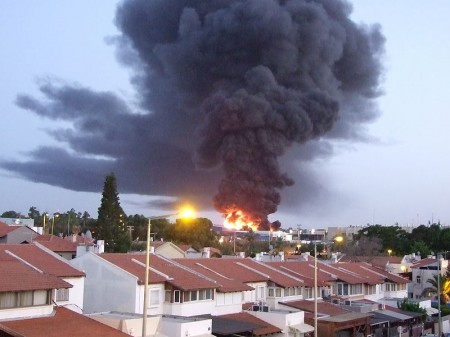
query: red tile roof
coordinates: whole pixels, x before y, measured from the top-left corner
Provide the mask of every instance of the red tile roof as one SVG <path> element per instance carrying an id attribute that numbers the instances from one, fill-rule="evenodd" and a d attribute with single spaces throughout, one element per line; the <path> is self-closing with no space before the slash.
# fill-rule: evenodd
<path id="1" fill-rule="evenodd" d="M 175 260 L 167 259 L 159 255 L 151 254 L 150 261 L 149 282 L 150 284 L 166 282 L 184 291 L 199 289 L 219 288 L 219 285 L 207 277 L 185 267 L 176 262 Z M 145 280 L 145 254 L 141 253 L 135 254 L 125 254 L 112 253 L 108 254 L 101 254 L 100 257 L 116 265 L 137 277 L 140 284 L 143 284 Z"/>
<path id="2" fill-rule="evenodd" d="M 314 260 L 312 257 L 307 261 L 291 260 L 279 262 L 267 262 L 267 264 L 281 271 L 285 272 L 302 279 L 304 281 L 304 285 L 308 287 L 314 287 Z M 318 286 L 325 286 L 328 282 L 332 282 L 336 280 L 330 273 L 326 273 L 323 271 L 324 267 L 324 264 L 318 261 L 317 265 L 318 269 L 317 274 L 317 280 Z"/>
<path id="3" fill-rule="evenodd" d="M 434 258 L 425 258 L 413 264 L 412 264 L 410 268 L 419 268 L 432 265 L 437 265 L 437 262 L 438 260 Z"/>
<path id="4" fill-rule="evenodd" d="M 367 279 L 367 284 L 376 284 L 383 283 L 386 281 L 388 281 L 400 284 L 404 284 L 409 283 L 409 280 L 405 278 L 389 272 L 383 269 L 364 262 L 358 263 L 341 263 L 337 264 L 338 266 L 348 270 L 350 270 Z"/>
<path id="5" fill-rule="evenodd" d="M 86 275 L 83 272 L 75 268 L 63 259 L 54 256 L 33 244 L 2 244 L 0 247 L 0 252 L 10 251 L 10 255 L 17 256 L 18 259 L 22 259 L 37 268 L 46 273 L 59 277 L 82 277 Z"/>
<path id="6" fill-rule="evenodd" d="M 189 267 L 198 263 L 205 267 L 203 268 L 208 268 L 222 275 L 225 275 L 231 279 L 244 283 L 259 282 L 267 282 L 270 278 L 268 274 L 259 271 L 255 268 L 251 268 L 251 266 L 256 266 L 256 262 L 248 258 L 213 259 L 203 258 L 191 259 L 191 258 L 184 259 L 175 259 L 179 263 Z"/>
<path id="7" fill-rule="evenodd" d="M 76 252 L 77 248 L 77 243 L 75 242 L 70 241 L 54 235 L 48 234 L 44 234 L 46 235 L 41 235 L 36 237 L 33 241 L 37 242 L 54 252 Z"/>
<path id="8" fill-rule="evenodd" d="M 0 321 L 0 331 L 4 330 L 16 332 L 19 336 L 34 337 L 88 337 L 122 337 L 131 336 L 99 322 L 63 307 L 56 307 L 53 314 L 45 317 L 25 319 L 5 321 Z"/>
<path id="9" fill-rule="evenodd" d="M 244 291 L 253 290 L 254 288 L 250 286 L 239 280 L 232 278 L 224 269 L 220 272 L 210 267 L 210 263 L 206 263 L 211 259 L 191 259 L 178 259 L 177 262 L 202 274 L 216 281 L 218 286 L 218 291 L 223 293 L 230 292 Z M 220 265 L 222 260 L 218 260 L 216 264 Z"/>
<path id="10" fill-rule="evenodd" d="M 9 225 L 5 223 L 0 221 L 0 238 L 5 236 L 10 232 L 15 230 L 18 228 L 23 227 L 20 225 Z"/>
<path id="11" fill-rule="evenodd" d="M 67 288 L 71 288 L 72 285 L 53 275 L 41 272 L 12 256 L 4 251 L 0 251 L 0 270 L 3 270 L 0 274 L 0 292 L 24 291 L 37 290 L 43 290 Z"/>

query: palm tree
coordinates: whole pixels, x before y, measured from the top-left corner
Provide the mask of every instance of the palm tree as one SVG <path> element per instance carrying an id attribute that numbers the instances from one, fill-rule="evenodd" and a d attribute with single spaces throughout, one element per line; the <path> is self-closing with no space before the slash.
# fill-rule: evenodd
<path id="1" fill-rule="evenodd" d="M 438 292 L 438 287 L 440 291 L 439 297 L 440 301 L 441 304 L 445 304 L 449 301 L 450 297 L 450 279 L 446 278 L 442 279 L 442 275 L 433 275 L 433 278 L 428 279 L 427 282 L 431 284 L 431 287 L 429 287 L 425 288 L 422 292 L 422 296 L 428 296 L 431 294 L 437 294 Z"/>

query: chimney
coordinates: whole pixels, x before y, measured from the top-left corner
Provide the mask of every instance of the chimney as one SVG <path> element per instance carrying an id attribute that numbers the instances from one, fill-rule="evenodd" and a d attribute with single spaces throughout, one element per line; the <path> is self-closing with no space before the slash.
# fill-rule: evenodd
<path id="1" fill-rule="evenodd" d="M 210 247 L 204 247 L 202 253 L 202 257 L 205 258 L 210 258 L 211 256 L 211 254 Z"/>

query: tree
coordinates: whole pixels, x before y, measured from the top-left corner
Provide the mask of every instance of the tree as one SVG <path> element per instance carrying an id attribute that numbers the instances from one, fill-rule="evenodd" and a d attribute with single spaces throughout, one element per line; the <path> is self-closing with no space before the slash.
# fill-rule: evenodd
<path id="1" fill-rule="evenodd" d="M 414 253 L 418 254 L 423 258 L 424 258 L 431 254 L 431 250 L 427 244 L 425 242 L 421 241 L 413 241 L 410 247 L 410 249 L 409 253 Z"/>
<path id="2" fill-rule="evenodd" d="M 111 172 L 105 179 L 101 202 L 101 204 L 98 210 L 97 231 L 97 239 L 101 239 L 105 241 L 105 251 L 110 252 L 125 252 L 129 250 L 131 244 L 125 223 L 125 214 L 120 204 L 115 175 Z"/>
<path id="3" fill-rule="evenodd" d="M 345 247 L 345 253 L 350 256 L 365 256 L 372 257 L 381 255 L 383 251 L 381 239 L 374 237 L 370 237 L 362 236 L 359 240 L 353 241 Z"/>
<path id="4" fill-rule="evenodd" d="M 439 296 L 439 300 L 441 304 L 445 304 L 449 301 L 450 297 L 450 280 L 445 278 L 444 280 L 441 275 L 433 275 L 433 278 L 427 280 L 427 282 L 431 284 L 431 287 L 428 287 L 423 290 L 422 295 L 423 296 L 427 296 L 427 298 L 430 294 L 434 294 L 438 295 L 438 287 L 440 291 Z"/>
<path id="5" fill-rule="evenodd" d="M 38 226 L 42 224 L 41 214 L 40 213 L 35 206 L 33 206 L 29 208 L 29 212 L 28 215 L 30 219 L 34 219 L 35 226 Z"/>
<path id="6" fill-rule="evenodd" d="M 11 211 L 6 211 L 3 213 L 2 213 L 0 217 L 5 218 L 19 218 L 21 217 L 20 213 L 18 213 L 14 211 L 10 210 Z"/>
<path id="7" fill-rule="evenodd" d="M 427 313 L 426 309 L 425 309 L 421 307 L 420 306 L 418 302 L 412 302 L 408 299 L 406 298 L 401 301 L 397 302 L 397 307 L 402 310 L 412 312 L 417 312 L 423 314 L 422 318 L 424 319 Z"/>
<path id="8" fill-rule="evenodd" d="M 164 232 L 167 239 L 177 243 L 189 244 L 198 249 L 205 247 L 213 246 L 217 246 L 217 239 L 212 229 L 213 225 L 211 220 L 205 218 L 187 219 L 180 218 L 182 219 L 177 219 L 175 224 L 171 224 L 167 226 Z"/>

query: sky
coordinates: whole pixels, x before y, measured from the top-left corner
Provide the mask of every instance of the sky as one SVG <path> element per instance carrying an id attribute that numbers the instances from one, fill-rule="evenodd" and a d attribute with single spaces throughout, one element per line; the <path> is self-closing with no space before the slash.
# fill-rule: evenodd
<path id="1" fill-rule="evenodd" d="M 377 223 L 387 225 L 396 224 L 414 226 L 432 221 L 450 224 L 450 209 L 447 204 L 450 187 L 450 147 L 448 108 L 450 104 L 447 81 L 450 76 L 450 46 L 448 39 L 450 24 L 447 18 L 450 2 L 443 0 L 430 2 L 392 1 L 384 0 L 374 1 L 354 0 L 352 18 L 356 23 L 379 24 L 385 38 L 381 86 L 382 93 L 375 101 L 378 116 L 361 127 L 361 136 L 350 139 L 328 139 L 332 149 L 302 164 L 297 173 L 287 172 L 300 181 L 283 189 L 277 212 L 268 216 L 270 221 L 280 220 L 283 228 L 325 228 L 331 226 L 358 226 Z M 75 160 L 66 153 L 54 149 L 67 143 L 66 132 L 75 144 L 86 146 L 78 137 L 73 126 L 77 119 L 61 119 L 49 112 L 45 117 L 17 105 L 19 95 L 41 99 L 43 83 L 68 84 L 98 92 L 111 92 L 124 101 L 137 104 L 136 87 L 130 82 L 135 72 L 123 64 L 124 55 L 119 54 L 115 37 L 120 33 L 114 22 L 117 3 L 104 0 L 93 3 L 86 0 L 74 2 L 50 0 L 38 3 L 22 0 L 7 0 L 0 3 L 0 38 L 3 43 L 0 52 L 0 73 L 3 80 L 0 84 L 0 104 L 1 120 L 0 147 L 3 161 L 26 162 L 32 158 L 41 175 L 21 175 L 0 165 L 0 212 L 12 210 L 26 214 L 32 205 L 42 212 L 68 211 L 72 208 L 79 212 L 87 211 L 95 218 L 100 205 L 103 177 L 90 172 L 88 161 Z M 154 216 L 171 212 L 167 204 L 154 202 L 155 198 L 144 194 L 146 182 L 134 185 L 122 174 L 118 179 L 118 190 L 122 207 L 127 214 Z M 190 195 L 199 215 L 220 224 L 222 215 L 211 207 L 196 207 L 196 201 L 204 206 L 205 201 L 195 193 L 214 196 L 214 179 L 209 180 L 182 169 L 167 193 L 175 196 L 177 184 L 183 192 L 183 198 Z M 148 166 L 151 173 L 153 156 L 136 156 L 127 171 L 132 172 Z M 285 162 L 293 159 L 292 153 L 308 152 L 308 146 L 295 145 L 282 160 L 285 168 L 293 169 L 295 164 Z M 122 138 L 132 137 L 126 130 L 127 124 L 112 125 Z M 70 174 L 58 177 L 59 167 L 64 167 Z M 182 162 L 169 160 L 170 166 L 179 169 Z M 140 137 L 146 137 L 147 128 L 142 124 Z M 191 180 L 196 187 L 189 193 L 190 186 L 184 182 Z M 137 193 L 126 193 L 120 188 L 127 184 L 127 192 L 134 189 Z M 46 183 L 41 182 L 42 170 L 46 172 Z M 118 142 L 111 145 L 120 148 L 126 143 Z M 124 151 L 134 151 L 137 143 L 133 145 Z M 303 187 L 302 197 L 295 197 Z M 156 188 L 160 196 L 165 190 Z M 114 109 L 123 102 L 115 102 Z M 69 154 L 77 148 L 72 145 Z"/>

